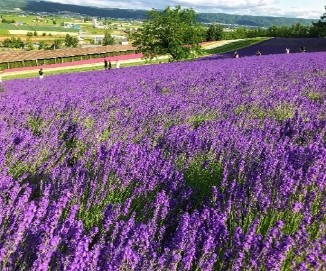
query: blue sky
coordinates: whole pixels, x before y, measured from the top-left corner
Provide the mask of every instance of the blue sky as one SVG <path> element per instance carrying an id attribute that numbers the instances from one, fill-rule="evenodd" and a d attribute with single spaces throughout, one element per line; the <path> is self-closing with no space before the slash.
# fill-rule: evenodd
<path id="1" fill-rule="evenodd" d="M 197 12 L 220 12 L 232 14 L 251 15 L 274 16 L 302 18 L 315 18 L 319 19 L 321 15 L 325 12 L 325 0 L 246 0 L 171 0 L 167 1 L 155 0 L 118 0 L 114 1 L 104 0 L 47 0 L 53 2 L 100 7 L 115 8 L 142 9 L 149 9 L 153 8 L 158 9 L 162 9 L 169 4 L 172 8 L 176 5 L 180 5 L 184 8 L 192 8 Z"/>

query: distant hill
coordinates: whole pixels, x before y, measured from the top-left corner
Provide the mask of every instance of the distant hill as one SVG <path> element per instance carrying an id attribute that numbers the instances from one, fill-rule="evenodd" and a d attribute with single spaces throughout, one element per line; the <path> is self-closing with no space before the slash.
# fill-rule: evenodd
<path id="1" fill-rule="evenodd" d="M 25 0 L 0 0 L 0 8 L 9 8 L 18 7 L 26 11 L 39 12 L 45 12 L 56 13 L 66 11 L 74 13 L 78 13 L 89 16 L 93 16 L 114 18 L 135 19 L 146 19 L 146 11 L 142 10 L 107 8 L 88 7 L 68 4 L 63 4 L 43 1 Z M 224 24 L 268 27 L 273 25 L 282 26 L 280 25 L 289 26 L 296 23 L 300 23 L 304 25 L 309 25 L 313 20 L 308 19 L 290 18 L 281 17 L 259 16 L 239 15 L 235 15 L 220 13 L 199 13 L 198 16 L 200 22 L 207 23 L 211 23 L 215 22 Z"/>
<path id="2" fill-rule="evenodd" d="M 26 4 L 28 0 L 0 0 L 0 11 L 3 10 L 7 10 L 17 8 L 22 8 L 27 5 Z"/>
<path id="3" fill-rule="evenodd" d="M 316 20 L 309 19 L 293 18 L 279 17 L 261 16 L 239 15 L 228 14 L 220 13 L 199 13 L 199 17 L 202 22 L 210 23 L 215 22 L 226 24 L 233 24 L 249 26 L 264 27 L 269 27 L 274 25 L 279 26 L 290 26 L 294 24 L 299 23 L 305 25 L 310 25 L 314 21 L 318 21 Z"/>

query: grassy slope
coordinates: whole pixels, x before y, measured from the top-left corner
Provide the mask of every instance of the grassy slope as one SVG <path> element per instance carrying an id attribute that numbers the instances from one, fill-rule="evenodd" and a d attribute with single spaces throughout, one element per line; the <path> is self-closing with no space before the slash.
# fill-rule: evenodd
<path id="1" fill-rule="evenodd" d="M 269 39 L 271 38 L 251 38 L 249 39 L 245 39 L 233 42 L 225 45 L 210 49 L 206 49 L 204 50 L 204 54 L 207 55 L 219 54 L 237 50 L 247 47 L 251 46 Z"/>

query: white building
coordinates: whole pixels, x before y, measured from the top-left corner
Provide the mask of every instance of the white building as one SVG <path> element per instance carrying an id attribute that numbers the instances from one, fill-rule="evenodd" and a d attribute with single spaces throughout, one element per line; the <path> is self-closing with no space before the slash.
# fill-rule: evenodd
<path id="1" fill-rule="evenodd" d="M 97 18 L 93 18 L 92 21 L 93 28 L 94 26 L 95 28 L 98 26 L 97 19 Z"/>

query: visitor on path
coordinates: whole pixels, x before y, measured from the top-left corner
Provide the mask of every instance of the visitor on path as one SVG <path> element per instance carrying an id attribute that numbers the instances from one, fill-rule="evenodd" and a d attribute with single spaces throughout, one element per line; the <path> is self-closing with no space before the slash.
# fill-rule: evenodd
<path id="1" fill-rule="evenodd" d="M 44 75 L 44 73 L 42 67 L 39 71 L 39 76 L 41 81 L 43 79 Z"/>
<path id="2" fill-rule="evenodd" d="M 290 53 L 290 49 L 288 48 L 285 49 L 287 55 L 288 54 Z"/>
<path id="3" fill-rule="evenodd" d="M 120 68 L 120 63 L 117 59 L 116 64 L 116 68 Z"/>
<path id="4" fill-rule="evenodd" d="M 259 49 L 256 53 L 256 56 L 261 56 L 261 53 Z"/>
<path id="5" fill-rule="evenodd" d="M 112 66 L 112 64 L 110 60 L 109 59 L 108 65 L 108 69 L 111 70 Z"/>
<path id="6" fill-rule="evenodd" d="M 303 46 L 301 47 L 300 48 L 300 52 L 302 53 L 306 52 L 306 48 Z"/>
<path id="7" fill-rule="evenodd" d="M 107 59 L 104 59 L 104 69 L 107 70 L 108 68 L 108 63 Z"/>
<path id="8" fill-rule="evenodd" d="M 234 54 L 234 58 L 239 58 L 239 55 L 237 51 L 235 51 Z"/>
<path id="9" fill-rule="evenodd" d="M 2 77 L 3 71 L 0 71 L 0 84 L 2 84 Z"/>

